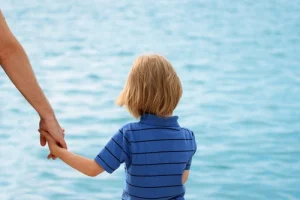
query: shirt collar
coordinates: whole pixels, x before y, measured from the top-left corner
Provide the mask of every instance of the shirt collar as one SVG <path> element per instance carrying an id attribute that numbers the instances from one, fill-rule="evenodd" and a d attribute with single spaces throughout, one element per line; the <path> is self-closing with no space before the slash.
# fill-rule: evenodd
<path id="1" fill-rule="evenodd" d="M 151 125 L 163 126 L 168 127 L 179 127 L 178 120 L 178 116 L 162 117 L 157 116 L 153 114 L 146 113 L 142 115 L 140 119 L 140 123 Z"/>

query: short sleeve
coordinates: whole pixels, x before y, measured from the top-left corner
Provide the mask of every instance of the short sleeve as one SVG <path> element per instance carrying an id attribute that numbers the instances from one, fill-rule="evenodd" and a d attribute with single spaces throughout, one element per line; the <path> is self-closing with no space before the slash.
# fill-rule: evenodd
<path id="1" fill-rule="evenodd" d="M 191 163 L 192 161 L 192 156 L 186 165 L 185 170 L 190 170 Z"/>
<path id="2" fill-rule="evenodd" d="M 122 131 L 123 130 L 119 130 L 109 141 L 106 145 L 101 151 L 94 159 L 103 169 L 109 173 L 113 173 L 120 165 L 121 164 L 125 162 L 126 162 L 127 164 L 130 159 L 130 150 L 129 146 L 130 144 L 128 140 L 124 135 Z"/>
<path id="3" fill-rule="evenodd" d="M 192 131 L 192 135 L 194 143 L 193 146 L 194 144 L 193 150 L 194 148 L 194 151 L 191 157 L 187 163 L 185 169 L 186 170 L 190 170 L 191 165 L 192 161 L 192 158 L 195 154 L 197 150 L 197 146 L 195 137 L 193 132 Z"/>

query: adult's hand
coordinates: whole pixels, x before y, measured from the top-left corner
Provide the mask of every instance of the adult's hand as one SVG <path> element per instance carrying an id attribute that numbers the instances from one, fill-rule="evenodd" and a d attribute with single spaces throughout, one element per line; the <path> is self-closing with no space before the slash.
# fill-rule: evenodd
<path id="1" fill-rule="evenodd" d="M 39 128 L 40 129 L 47 132 L 54 138 L 58 145 L 62 147 L 67 149 L 67 145 L 64 139 L 64 131 L 60 126 L 55 116 L 54 115 L 52 116 L 40 119 Z M 46 139 L 41 133 L 40 136 L 40 142 L 41 146 L 45 146 L 46 144 Z M 50 153 L 48 156 L 48 159 L 53 158 L 51 159 L 56 159 L 56 157 Z"/>

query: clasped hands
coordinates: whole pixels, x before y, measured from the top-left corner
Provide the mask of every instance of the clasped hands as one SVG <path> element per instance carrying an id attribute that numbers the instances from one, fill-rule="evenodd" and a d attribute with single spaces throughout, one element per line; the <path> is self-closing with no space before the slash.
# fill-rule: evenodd
<path id="1" fill-rule="evenodd" d="M 45 146 L 48 141 L 48 145 L 50 152 L 47 158 L 55 160 L 57 157 L 55 154 L 56 150 L 60 148 L 64 148 L 67 149 L 67 145 L 64 138 L 64 129 L 60 127 L 60 126 L 55 116 L 48 116 L 50 117 L 42 118 L 40 119 L 39 126 L 40 138 L 40 142 L 41 146 Z"/>

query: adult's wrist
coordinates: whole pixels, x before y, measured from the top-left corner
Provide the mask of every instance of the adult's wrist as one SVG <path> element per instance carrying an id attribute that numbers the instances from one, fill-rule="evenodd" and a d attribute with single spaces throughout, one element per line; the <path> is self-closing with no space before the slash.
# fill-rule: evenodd
<path id="1" fill-rule="evenodd" d="M 42 119 L 46 121 L 53 121 L 51 120 L 55 121 L 54 120 L 56 121 L 56 117 L 54 111 L 53 110 L 49 110 L 49 111 L 42 113 L 44 114 L 39 114 L 41 119 Z"/>

